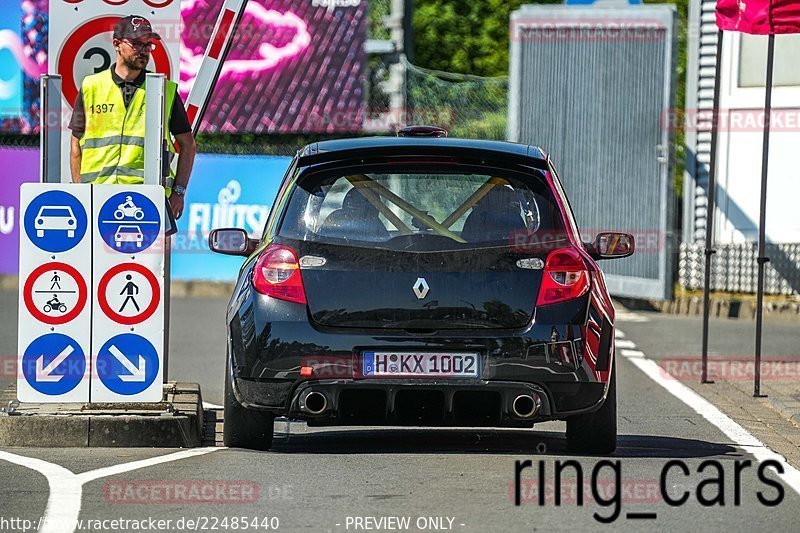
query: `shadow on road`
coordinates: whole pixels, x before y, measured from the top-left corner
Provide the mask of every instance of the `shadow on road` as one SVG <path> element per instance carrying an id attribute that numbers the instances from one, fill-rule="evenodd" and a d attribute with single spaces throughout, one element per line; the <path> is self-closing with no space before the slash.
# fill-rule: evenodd
<path id="1" fill-rule="evenodd" d="M 317 429 L 308 433 L 281 433 L 279 424 L 273 443 L 273 452 L 281 453 L 356 454 L 403 453 L 426 454 L 497 454 L 516 455 L 522 454 L 551 455 L 569 455 L 563 434 L 520 430 L 413 429 L 356 429 L 340 430 Z M 614 457 L 624 458 L 696 458 L 719 456 L 741 457 L 742 452 L 731 445 L 682 438 L 638 435 L 623 435 L 618 438 L 618 447 Z"/>

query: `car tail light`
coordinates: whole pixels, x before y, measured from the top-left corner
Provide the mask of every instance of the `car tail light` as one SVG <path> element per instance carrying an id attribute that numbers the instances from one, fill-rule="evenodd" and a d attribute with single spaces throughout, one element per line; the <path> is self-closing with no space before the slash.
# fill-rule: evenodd
<path id="1" fill-rule="evenodd" d="M 546 305 L 573 299 L 581 296 L 589 290 L 589 272 L 580 254 L 572 248 L 563 248 L 551 251 L 547 257 L 536 306 Z"/>
<path id="2" fill-rule="evenodd" d="M 298 260 L 295 251 L 285 246 L 274 244 L 267 247 L 258 258 L 253 273 L 252 283 L 255 289 L 261 293 L 279 299 L 303 304 L 307 303 Z"/>

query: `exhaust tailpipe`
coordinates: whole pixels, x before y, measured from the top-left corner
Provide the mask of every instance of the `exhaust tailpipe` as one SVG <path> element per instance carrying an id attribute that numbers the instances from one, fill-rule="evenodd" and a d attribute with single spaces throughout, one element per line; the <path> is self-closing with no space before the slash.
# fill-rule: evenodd
<path id="1" fill-rule="evenodd" d="M 304 410 L 310 414 L 314 415 L 318 415 L 324 412 L 328 406 L 328 401 L 325 395 L 316 391 L 311 391 L 304 397 Z"/>
<path id="2" fill-rule="evenodd" d="M 524 394 L 516 397 L 512 404 L 512 409 L 515 416 L 525 419 L 534 416 L 538 411 L 541 406 L 541 398 L 537 395 L 532 395 Z"/>

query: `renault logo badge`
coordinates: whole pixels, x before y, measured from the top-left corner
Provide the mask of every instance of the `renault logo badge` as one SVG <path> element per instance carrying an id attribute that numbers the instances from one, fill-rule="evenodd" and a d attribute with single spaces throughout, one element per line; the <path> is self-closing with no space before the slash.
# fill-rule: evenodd
<path id="1" fill-rule="evenodd" d="M 424 299 L 427 295 L 429 291 L 429 287 L 425 279 L 420 277 L 416 281 L 412 288 L 414 292 L 418 299 Z"/>

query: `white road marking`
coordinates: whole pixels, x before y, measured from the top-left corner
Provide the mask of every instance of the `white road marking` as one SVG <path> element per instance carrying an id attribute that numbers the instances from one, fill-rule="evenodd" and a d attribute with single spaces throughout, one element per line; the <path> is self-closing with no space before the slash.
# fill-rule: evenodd
<path id="1" fill-rule="evenodd" d="M 203 402 L 203 405 L 202 403 L 204 409 L 222 409 L 225 408 L 221 405 L 213 404 L 214 403 Z"/>
<path id="2" fill-rule="evenodd" d="M 72 472 L 61 466 L 41 460 L 0 451 L 0 459 L 34 470 L 46 477 L 49 487 L 49 495 L 39 533 L 57 533 L 74 530 L 69 525 L 75 524 L 81 508 L 82 484 Z"/>
<path id="3" fill-rule="evenodd" d="M 645 357 L 645 355 L 642 351 L 630 349 L 624 349 L 620 351 L 622 355 L 629 358 L 634 357 L 641 358 Z"/>
<path id="4" fill-rule="evenodd" d="M 191 457 L 203 455 L 221 449 L 216 447 L 206 447 L 204 448 L 196 448 L 185 450 L 162 456 L 110 466 L 79 474 L 76 476 L 82 484 L 98 479 L 160 464 L 179 460 Z"/>
<path id="5" fill-rule="evenodd" d="M 632 349 L 636 347 L 636 345 L 632 341 L 625 339 L 617 339 L 615 343 L 616 348 L 621 348 L 619 349 L 628 348 Z"/>
<path id="6" fill-rule="evenodd" d="M 626 334 L 621 330 L 617 328 L 616 330 L 615 328 L 615 338 L 619 339 L 620 338 L 625 338 L 626 336 Z"/>
<path id="7" fill-rule="evenodd" d="M 729 417 L 720 411 L 717 407 L 666 372 L 653 360 L 646 358 L 645 353 L 635 350 L 622 350 L 622 355 L 628 359 L 651 379 L 692 409 L 721 431 L 737 446 L 747 451 L 759 462 L 770 460 L 777 461 L 782 467 L 785 473 L 779 474 L 776 470 L 776 475 L 787 485 L 800 495 L 800 471 L 786 461 L 783 456 L 773 451 L 745 429 Z M 634 352 L 642 355 L 628 355 L 624 352 Z"/>
<path id="8" fill-rule="evenodd" d="M 632 312 L 624 310 L 617 309 L 615 314 L 615 318 L 621 321 L 626 322 L 649 322 L 649 318 L 639 314 Z"/>
<path id="9" fill-rule="evenodd" d="M 82 503 L 82 486 L 90 481 L 155 465 L 214 452 L 224 448 L 207 447 L 186 450 L 166 455 L 89 471 L 77 475 L 62 466 L 41 460 L 0 451 L 0 459 L 34 470 L 45 476 L 49 486 L 49 496 L 39 533 L 70 533 L 75 530 Z"/>

